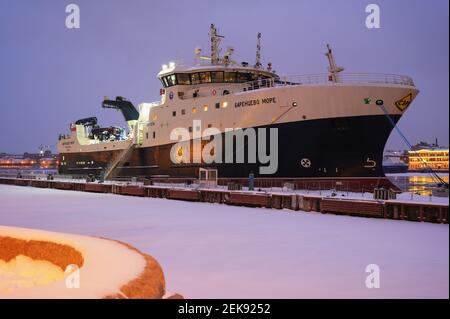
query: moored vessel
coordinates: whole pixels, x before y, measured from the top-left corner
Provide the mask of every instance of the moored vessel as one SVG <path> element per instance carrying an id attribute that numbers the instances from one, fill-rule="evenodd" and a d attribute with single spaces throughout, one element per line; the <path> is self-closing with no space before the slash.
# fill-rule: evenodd
<path id="1" fill-rule="evenodd" d="M 201 167 L 217 170 L 218 178 L 231 179 L 247 179 L 251 173 L 258 179 L 269 179 L 283 181 L 299 179 L 345 179 L 386 181 L 382 167 L 384 146 L 393 128 L 391 124 L 398 121 L 419 92 L 410 77 L 388 74 L 344 73 L 342 68 L 336 65 L 331 48 L 327 48 L 328 72 L 323 74 L 291 76 L 280 76 L 274 71 L 271 62 L 263 69 L 260 52 L 260 33 L 257 38 L 257 47 L 255 64 L 233 61 L 234 48 L 228 47 L 224 55 L 220 56 L 219 44 L 223 37 L 218 34 L 215 25 L 210 26 L 211 54 L 205 57 L 200 49 L 195 50 L 195 65 L 187 66 L 171 62 L 163 66 L 158 76 L 162 84 L 159 101 L 139 104 L 137 108 L 126 98 L 104 99 L 102 107 L 121 110 L 127 123 L 127 127 L 100 127 L 95 116 L 72 122 L 70 135 L 60 135 L 58 146 L 59 154 L 59 173 L 71 175 L 94 175 L 106 178 L 125 177 L 168 178 L 197 178 Z"/>

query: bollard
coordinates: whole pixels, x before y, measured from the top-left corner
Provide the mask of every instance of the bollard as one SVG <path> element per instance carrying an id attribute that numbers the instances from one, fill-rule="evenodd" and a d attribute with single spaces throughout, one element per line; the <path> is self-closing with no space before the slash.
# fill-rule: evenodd
<path id="1" fill-rule="evenodd" d="M 254 175 L 255 174 L 251 173 L 249 175 L 249 188 L 248 186 L 249 191 L 253 191 L 254 189 Z"/>
<path id="2" fill-rule="evenodd" d="M 302 195 L 298 195 L 298 201 L 297 199 L 298 204 L 298 206 L 297 204 L 299 210 L 304 210 L 304 204 L 303 197 Z"/>
<path id="3" fill-rule="evenodd" d="M 298 196 L 294 194 L 295 195 L 291 195 L 291 209 L 294 210 L 298 210 Z"/>

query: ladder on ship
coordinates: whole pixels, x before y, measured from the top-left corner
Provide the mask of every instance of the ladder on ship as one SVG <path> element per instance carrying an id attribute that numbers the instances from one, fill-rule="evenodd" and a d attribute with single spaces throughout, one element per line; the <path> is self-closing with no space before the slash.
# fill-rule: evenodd
<path id="1" fill-rule="evenodd" d="M 410 150 L 412 149 L 412 145 L 403 133 L 389 114 L 383 103 L 376 103 L 390 122 L 392 126 L 397 132 L 408 146 Z M 427 162 L 419 155 L 419 158 L 422 163 L 422 164 L 426 169 L 427 173 L 429 173 L 430 177 L 435 180 L 435 182 L 438 186 L 440 185 L 444 186 L 448 189 L 449 184 L 439 176 Z"/>
<path id="2" fill-rule="evenodd" d="M 107 167 L 104 174 L 103 179 L 108 180 L 113 178 L 116 176 L 117 168 L 121 167 L 129 158 L 133 151 L 135 147 L 135 143 L 130 143 L 130 145 L 119 154 Z"/>
<path id="3" fill-rule="evenodd" d="M 103 176 L 104 180 L 112 179 L 115 177 L 118 170 L 130 157 L 133 151 L 137 145 L 142 145 L 143 141 L 144 129 L 145 125 L 143 124 L 145 123 L 137 122 L 134 128 L 134 136 L 131 141 L 130 145 L 121 152 L 107 167 Z"/>

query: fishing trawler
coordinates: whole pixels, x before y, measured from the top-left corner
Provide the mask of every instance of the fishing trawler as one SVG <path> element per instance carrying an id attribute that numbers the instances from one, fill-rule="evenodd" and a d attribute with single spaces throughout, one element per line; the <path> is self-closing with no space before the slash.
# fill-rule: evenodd
<path id="1" fill-rule="evenodd" d="M 271 62 L 264 68 L 261 59 L 261 34 L 257 34 L 255 64 L 233 60 L 234 48 L 228 47 L 224 55 L 220 55 L 220 43 L 222 39 L 215 26 L 210 25 L 211 53 L 206 57 L 200 48 L 195 49 L 195 65 L 187 66 L 172 62 L 164 65 L 157 75 L 162 84 L 159 101 L 139 104 L 137 109 L 129 100 L 119 96 L 115 99 L 104 98 L 101 107 L 121 110 L 128 127 L 100 127 L 95 116 L 72 122 L 70 135 L 59 135 L 59 174 L 78 175 L 94 175 L 109 179 L 120 177 L 171 178 L 196 178 L 201 168 L 216 170 L 218 178 L 226 179 L 247 179 L 251 173 L 257 179 L 273 179 L 284 181 L 303 179 L 368 179 L 385 180 L 382 166 L 384 146 L 395 124 L 401 117 L 419 92 L 410 77 L 390 74 L 345 73 L 342 67 L 337 66 L 331 49 L 327 44 L 328 73 L 292 76 L 280 76 L 274 71 Z M 227 134 L 229 132 L 243 131 L 244 138 L 232 137 L 231 144 L 226 142 Z M 214 154 L 214 160 L 206 160 L 201 156 Z M 189 134 L 182 145 L 180 136 Z M 214 140 L 225 141 L 211 145 Z M 243 150 L 243 156 L 235 155 Z"/>

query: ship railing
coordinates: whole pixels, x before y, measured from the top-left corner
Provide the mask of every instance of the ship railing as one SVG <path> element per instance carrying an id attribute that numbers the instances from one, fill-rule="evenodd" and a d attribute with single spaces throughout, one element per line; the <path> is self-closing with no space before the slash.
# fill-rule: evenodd
<path id="1" fill-rule="evenodd" d="M 267 79 L 259 79 L 254 81 L 243 83 L 243 91 L 251 91 L 256 90 L 262 88 L 267 88 L 276 86 L 277 80 L 273 78 L 269 78 Z"/>
<path id="2" fill-rule="evenodd" d="M 398 85 L 415 86 L 411 77 L 402 75 L 392 74 L 370 73 L 343 73 L 335 75 L 335 81 L 330 74 L 326 73 L 320 74 L 313 74 L 299 75 L 283 76 L 276 79 L 273 78 L 269 79 L 259 79 L 254 81 L 243 83 L 243 91 L 250 91 L 263 88 L 278 86 L 306 85 L 317 84 L 333 84 L 337 83 L 350 84 L 391 84 Z"/>
<path id="3" fill-rule="evenodd" d="M 61 140 L 70 139 L 71 137 L 68 133 L 67 135 L 65 134 L 59 134 L 59 135 L 58 139 Z"/>

